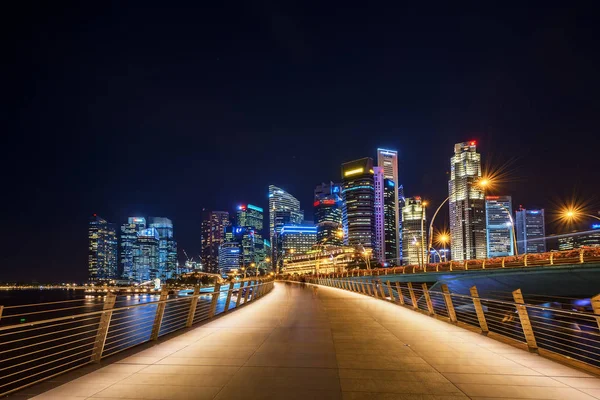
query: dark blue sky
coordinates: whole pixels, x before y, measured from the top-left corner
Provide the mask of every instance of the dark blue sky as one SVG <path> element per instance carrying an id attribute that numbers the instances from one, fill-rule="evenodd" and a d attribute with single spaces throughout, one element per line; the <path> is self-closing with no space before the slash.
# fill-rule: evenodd
<path id="1" fill-rule="evenodd" d="M 376 147 L 389 147 L 400 151 L 400 176 L 407 195 L 421 195 L 438 204 L 447 194 L 447 172 L 454 142 L 477 139 L 485 162 L 497 165 L 510 161 L 511 179 L 499 191 L 513 196 L 515 205 L 552 208 L 557 201 L 575 194 L 596 200 L 600 114 L 596 20 L 590 9 L 487 5 L 461 9 L 455 5 L 385 8 L 367 3 L 287 1 L 198 4 L 194 3 L 108 2 L 97 3 L 18 2 L 19 9 L 6 12 L 2 38 L 6 63 L 3 88 L 4 141 L 2 158 L 4 211 L 0 265 L 0 280 L 84 280 L 87 272 L 87 219 L 93 212 L 119 224 L 129 215 L 151 215 L 172 217 L 179 246 L 191 254 L 199 254 L 201 208 L 231 209 L 241 201 L 266 206 L 268 184 L 277 184 L 299 197 L 310 218 L 313 187 L 322 181 L 339 179 L 341 162 L 375 154 Z"/>

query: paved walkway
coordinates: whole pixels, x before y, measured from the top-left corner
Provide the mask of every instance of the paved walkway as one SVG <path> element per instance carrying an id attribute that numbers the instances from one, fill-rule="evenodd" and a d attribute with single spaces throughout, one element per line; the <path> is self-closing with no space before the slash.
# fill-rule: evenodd
<path id="1" fill-rule="evenodd" d="M 313 399 L 414 399 L 549 399 L 572 400 L 600 398 L 600 380 L 587 374 L 396 305 L 338 289 L 278 283 L 272 292 L 259 301 L 212 322 L 49 391 L 35 398 L 78 399 L 90 398 L 97 399 Z"/>

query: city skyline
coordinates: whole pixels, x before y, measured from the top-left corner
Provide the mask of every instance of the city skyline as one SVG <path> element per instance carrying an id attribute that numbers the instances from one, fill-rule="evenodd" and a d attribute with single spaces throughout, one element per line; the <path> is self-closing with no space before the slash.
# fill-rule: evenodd
<path id="1" fill-rule="evenodd" d="M 575 197 L 586 200 L 593 213 L 598 209 L 598 190 L 593 186 L 597 160 L 596 62 L 593 13 L 580 7 L 525 7 L 521 10 L 483 5 L 476 10 L 458 7 L 433 12 L 422 5 L 363 10 L 326 3 L 317 16 L 305 5 L 278 4 L 266 9 L 218 4 L 208 12 L 197 7 L 164 9 L 123 4 L 118 14 L 107 5 L 58 8 L 51 4 L 41 4 L 34 10 L 21 4 L 8 25 L 9 79 L 5 88 L 7 153 L 1 160 L 6 191 L 5 236 L 0 280 L 47 280 L 86 279 L 86 218 L 94 212 L 115 223 L 133 215 L 167 215 L 177 227 L 178 247 L 195 257 L 200 253 L 201 209 L 234 211 L 241 200 L 266 208 L 265 191 L 272 183 L 297 196 L 309 221 L 312 217 L 313 188 L 319 182 L 339 180 L 339 166 L 345 161 L 375 156 L 376 148 L 398 150 L 399 180 L 409 197 L 420 195 L 436 206 L 448 196 L 449 150 L 454 144 L 475 139 L 486 163 L 496 166 L 508 164 L 512 179 L 496 194 L 513 196 L 513 208 L 546 209 L 548 234 L 570 230 L 552 221 L 552 211 Z M 444 214 L 436 217 L 436 226 L 446 226 Z M 583 220 L 580 230 L 589 229 L 590 222 Z M 40 229 L 42 214 L 47 230 Z"/>

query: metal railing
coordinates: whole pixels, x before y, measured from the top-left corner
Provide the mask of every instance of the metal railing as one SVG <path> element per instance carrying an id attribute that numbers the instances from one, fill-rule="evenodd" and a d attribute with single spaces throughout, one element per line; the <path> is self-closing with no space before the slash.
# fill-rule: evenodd
<path id="1" fill-rule="evenodd" d="M 578 249 L 563 251 L 556 251 L 544 253 L 536 253 L 488 259 L 480 259 L 460 261 L 452 261 L 437 263 L 430 263 L 423 266 L 414 265 L 369 269 L 356 269 L 343 272 L 338 272 L 326 274 L 319 273 L 320 276 L 334 277 L 375 276 L 394 274 L 416 274 L 440 272 L 454 272 L 476 270 L 531 267 L 540 266 L 554 266 L 570 264 L 575 264 L 596 263 L 600 262 L 600 247 L 583 247 Z"/>
<path id="2" fill-rule="evenodd" d="M 481 298 L 475 286 L 471 287 L 469 295 L 450 293 L 447 284 L 441 285 L 441 291 L 430 290 L 426 283 L 398 282 L 383 281 L 379 279 L 342 279 L 327 277 L 313 277 L 305 280 L 310 283 L 342 289 L 385 300 L 482 333 L 513 344 L 519 344 L 523 347 L 544 356 L 559 360 L 596 373 L 600 373 L 600 294 L 591 299 L 592 313 L 544 306 L 525 303 L 520 289 L 513 291 L 511 300 L 504 300 Z"/>
<path id="3" fill-rule="evenodd" d="M 206 320 L 251 302 L 270 292 L 273 287 L 273 279 L 248 279 L 237 284 L 220 286 L 217 282 L 211 292 L 201 292 L 199 287 L 195 288 L 193 294 L 185 297 L 169 298 L 169 289 L 163 289 L 158 300 L 133 305 L 127 298 L 108 292 L 102 303 L 85 304 L 86 299 L 0 307 L 0 397 L 90 363 L 95 362 L 130 348 Z"/>

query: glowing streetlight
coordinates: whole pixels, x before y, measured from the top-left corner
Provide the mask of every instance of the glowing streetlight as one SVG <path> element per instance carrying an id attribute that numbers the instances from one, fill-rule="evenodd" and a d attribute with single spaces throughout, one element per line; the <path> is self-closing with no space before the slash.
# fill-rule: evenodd
<path id="1" fill-rule="evenodd" d="M 595 215 L 584 212 L 581 207 L 577 206 L 566 206 L 561 209 L 559 216 L 562 221 L 569 223 L 578 222 L 584 217 L 594 218 L 595 219 L 600 220 L 600 217 Z"/>

